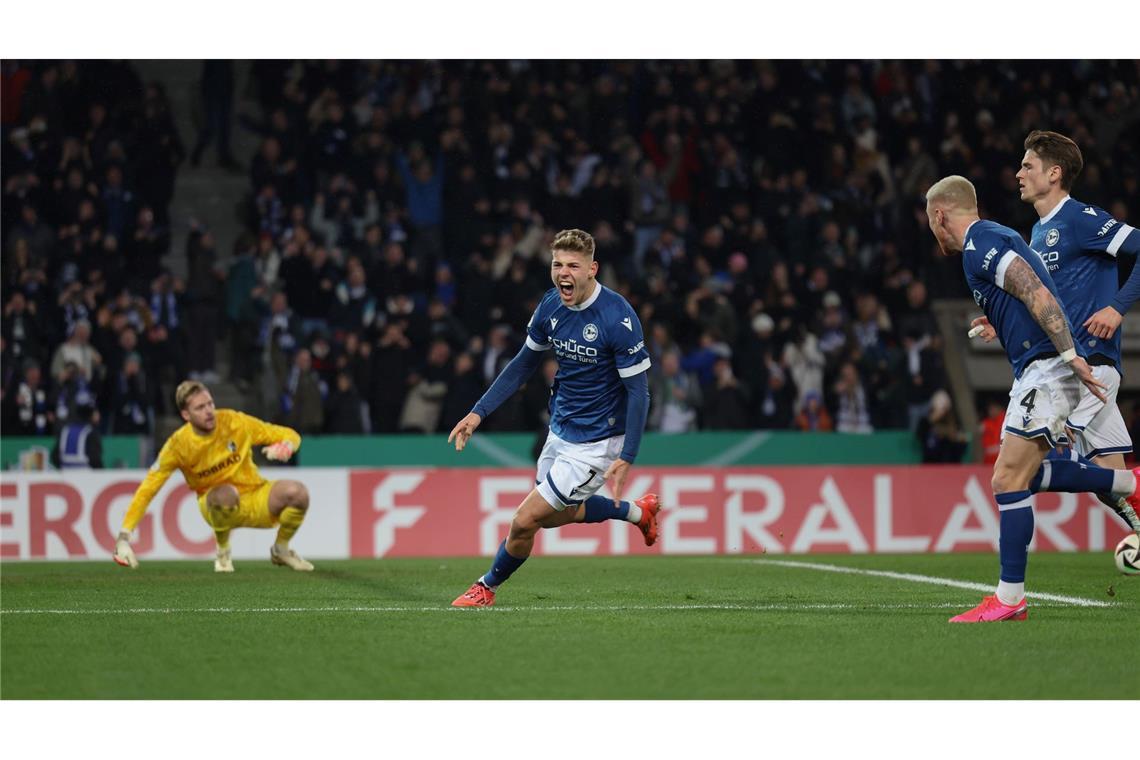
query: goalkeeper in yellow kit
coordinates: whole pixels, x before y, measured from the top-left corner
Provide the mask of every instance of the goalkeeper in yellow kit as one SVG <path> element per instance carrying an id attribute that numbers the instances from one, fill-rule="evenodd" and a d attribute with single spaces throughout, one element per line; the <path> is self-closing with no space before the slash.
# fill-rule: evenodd
<path id="1" fill-rule="evenodd" d="M 114 559 L 118 564 L 134 568 L 139 565 L 128 539 L 156 494 L 176 468 L 181 471 L 189 487 L 197 493 L 200 512 L 214 531 L 217 542 L 215 572 L 233 572 L 230 544 L 230 530 L 239 527 L 269 528 L 279 526 L 269 559 L 275 564 L 301 571 L 313 571 L 313 566 L 289 547 L 289 542 L 304 519 L 309 503 L 309 492 L 302 483 L 292 480 L 266 481 L 252 461 L 252 447 L 261 445 L 267 459 L 286 462 L 300 446 L 300 435 L 290 428 L 271 424 L 234 410 L 216 409 L 210 391 L 199 381 L 184 381 L 176 388 L 175 401 L 186 424 L 170 436 L 132 499 L 117 538 Z"/>

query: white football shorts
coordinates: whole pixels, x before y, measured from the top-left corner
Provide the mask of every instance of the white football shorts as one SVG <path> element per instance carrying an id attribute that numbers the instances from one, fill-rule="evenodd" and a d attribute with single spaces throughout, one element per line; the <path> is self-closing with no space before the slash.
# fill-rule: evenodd
<path id="1" fill-rule="evenodd" d="M 1107 387 L 1103 392 L 1108 402 L 1103 404 L 1082 383 L 1080 387 L 1080 398 L 1077 407 L 1069 415 L 1066 426 L 1072 430 L 1072 445 L 1079 454 L 1090 459 L 1099 455 L 1119 453 L 1127 454 L 1133 450 L 1129 431 L 1117 404 L 1117 398 L 1121 377 L 1115 366 L 1099 365 L 1091 368 L 1096 379 Z"/>
<path id="2" fill-rule="evenodd" d="M 1059 356 L 1033 361 L 1015 381 L 1010 392 L 1010 400 L 1006 412 L 1003 432 L 1029 439 L 1044 436 L 1050 447 L 1067 442 L 1065 433 L 1066 423 L 1070 415 L 1078 406 L 1082 384 Z"/>
<path id="3" fill-rule="evenodd" d="M 625 434 L 590 443 L 579 444 L 566 441 L 550 432 L 537 462 L 536 486 L 543 498 L 557 511 L 579 504 L 597 492 L 604 483 L 603 475 L 609 467 L 620 455 L 624 442 Z"/>

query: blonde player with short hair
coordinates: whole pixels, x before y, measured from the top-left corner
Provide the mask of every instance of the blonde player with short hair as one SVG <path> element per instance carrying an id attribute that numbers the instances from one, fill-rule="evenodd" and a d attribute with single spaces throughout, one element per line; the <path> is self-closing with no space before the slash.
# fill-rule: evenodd
<path id="1" fill-rule="evenodd" d="M 270 424 L 236 410 L 216 409 L 208 387 L 197 381 L 184 381 L 176 388 L 175 401 L 186 424 L 169 437 L 131 501 L 116 541 L 114 559 L 117 564 L 134 568 L 139 564 L 128 540 L 157 492 L 176 469 L 181 471 L 189 487 L 197 493 L 200 511 L 215 533 L 217 544 L 215 572 L 234 572 L 229 541 L 231 529 L 239 527 L 268 528 L 278 525 L 277 539 L 270 551 L 271 562 L 300 571 L 311 571 L 314 567 L 289 547 L 289 542 L 303 521 L 309 505 L 309 492 L 302 483 L 292 480 L 269 481 L 262 477 L 252 459 L 252 448 L 258 445 L 269 460 L 287 461 L 300 446 L 301 436 L 291 428 Z"/>

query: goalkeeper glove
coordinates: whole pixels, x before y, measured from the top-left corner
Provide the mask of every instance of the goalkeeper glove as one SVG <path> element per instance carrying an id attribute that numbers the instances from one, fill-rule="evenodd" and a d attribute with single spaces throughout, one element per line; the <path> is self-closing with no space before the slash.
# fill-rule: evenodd
<path id="1" fill-rule="evenodd" d="M 129 534 L 126 532 L 120 532 L 117 538 L 113 558 L 116 563 L 126 567 L 137 568 L 139 563 L 129 543 Z"/>
<path id="2" fill-rule="evenodd" d="M 263 448 L 262 452 L 265 457 L 272 461 L 286 461 L 291 458 L 294 452 L 293 445 L 288 441 L 282 441 Z"/>

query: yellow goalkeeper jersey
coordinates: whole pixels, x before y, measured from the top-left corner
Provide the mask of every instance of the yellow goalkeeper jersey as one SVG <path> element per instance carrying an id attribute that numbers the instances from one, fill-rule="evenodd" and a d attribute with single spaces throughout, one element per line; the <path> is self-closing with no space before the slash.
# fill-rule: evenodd
<path id="1" fill-rule="evenodd" d="M 233 485 L 242 494 L 253 491 L 266 482 L 253 462 L 252 448 L 289 440 L 295 450 L 299 449 L 301 436 L 291 428 L 272 424 L 235 410 L 219 409 L 215 413 L 216 427 L 209 435 L 198 435 L 188 422 L 169 437 L 147 475 L 132 499 L 123 522 L 122 531 L 133 531 L 142 518 L 152 499 L 176 469 L 181 470 L 188 486 L 200 496 L 215 486 L 226 483 Z"/>

